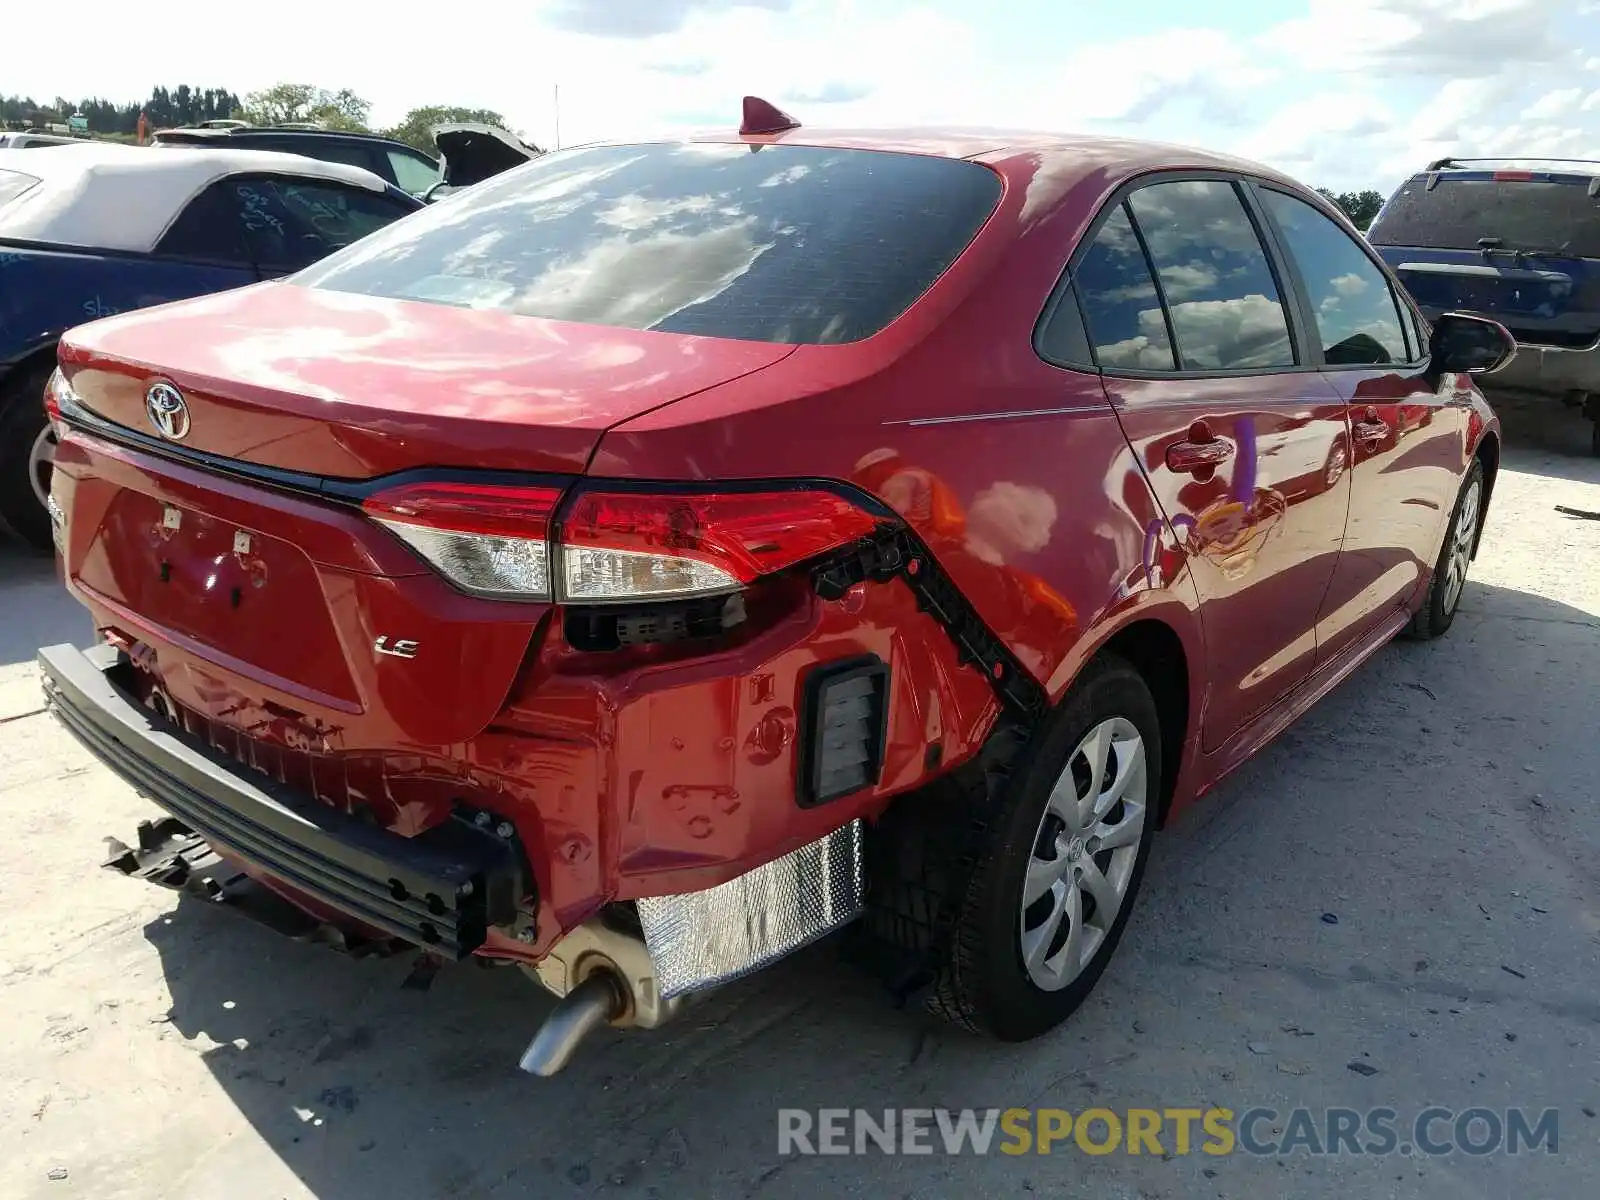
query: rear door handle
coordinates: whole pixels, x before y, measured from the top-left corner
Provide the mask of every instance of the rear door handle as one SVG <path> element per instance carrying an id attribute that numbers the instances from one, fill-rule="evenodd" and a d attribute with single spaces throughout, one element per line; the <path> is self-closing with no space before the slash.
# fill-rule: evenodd
<path id="1" fill-rule="evenodd" d="M 1376 412 L 1369 409 L 1363 418 L 1353 423 L 1352 433 L 1356 440 L 1365 443 L 1373 443 L 1385 440 L 1391 432 L 1391 426 L 1377 416 Z"/>
<path id="2" fill-rule="evenodd" d="M 1182 473 L 1195 473 L 1212 470 L 1232 457 L 1235 451 L 1233 443 L 1227 439 L 1213 438 L 1208 440 L 1185 440 L 1174 444 L 1166 450 L 1166 463 L 1170 470 Z"/>

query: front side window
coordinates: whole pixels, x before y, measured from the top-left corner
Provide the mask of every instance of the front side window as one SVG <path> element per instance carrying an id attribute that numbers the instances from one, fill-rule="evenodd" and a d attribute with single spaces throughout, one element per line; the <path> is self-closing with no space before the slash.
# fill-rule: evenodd
<path id="1" fill-rule="evenodd" d="M 407 193 L 419 196 L 440 180 L 440 170 L 426 159 L 416 155 L 389 148 L 386 152 L 398 187 Z"/>
<path id="2" fill-rule="evenodd" d="M 1167 371 L 1175 369 L 1175 360 L 1164 314 L 1145 254 L 1135 233 L 1125 205 L 1116 206 L 1077 265 L 1074 276 L 1095 356 L 1101 369 Z"/>
<path id="3" fill-rule="evenodd" d="M 1287 248 L 1299 267 L 1312 306 L 1326 362 L 1330 365 L 1371 365 L 1407 362 L 1410 357 L 1395 297 L 1384 274 L 1341 227 L 1310 204 L 1280 191 L 1261 189 L 1262 200 L 1282 230 Z"/>
<path id="4" fill-rule="evenodd" d="M 1152 184 L 1133 193 L 1128 203 L 1147 246 L 1169 311 L 1181 369 L 1188 371 L 1242 371 L 1294 366 L 1295 358 L 1286 312 L 1265 251 L 1233 184 L 1224 181 L 1188 180 Z"/>
<path id="5" fill-rule="evenodd" d="M 838 344 L 873 336 L 912 305 L 958 257 L 993 211 L 1002 190 L 998 175 L 976 163 L 926 156 L 851 149 L 711 143 L 669 143 L 589 148 L 552 153 L 472 187 L 299 276 L 295 282 L 318 288 L 617 327 L 779 343 Z"/>

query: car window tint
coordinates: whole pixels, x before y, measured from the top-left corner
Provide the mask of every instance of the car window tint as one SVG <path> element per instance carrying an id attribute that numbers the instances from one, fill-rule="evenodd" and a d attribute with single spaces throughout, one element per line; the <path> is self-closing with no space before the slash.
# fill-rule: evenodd
<path id="1" fill-rule="evenodd" d="M 369 145 L 314 134 L 303 137 L 259 138 L 254 137 L 239 139 L 239 144 L 258 148 L 299 155 L 323 161 L 346 164 L 374 171 L 382 176 L 386 174 Z"/>
<path id="2" fill-rule="evenodd" d="M 872 336 L 906 310 L 955 260 L 993 211 L 1002 191 L 998 175 L 977 163 L 923 155 L 822 147 L 704 143 L 660 143 L 558 151 L 460 192 L 297 280 L 309 286 L 607 326 L 779 343 L 838 344 Z"/>
<path id="3" fill-rule="evenodd" d="M 1515 180 L 1498 179 L 1491 173 L 1443 173 L 1422 173 L 1411 178 L 1388 200 L 1367 234 L 1372 245 L 1440 249 L 1478 249 L 1480 239 L 1493 238 L 1502 249 L 1600 258 L 1600 197 L 1591 192 L 1592 174 Z"/>
<path id="4" fill-rule="evenodd" d="M 1292 366 L 1295 361 L 1286 313 L 1263 246 L 1233 185 L 1223 181 L 1189 180 L 1154 184 L 1134 192 L 1129 203 L 1156 270 L 1170 315 L 1181 366 L 1186 370 L 1242 370 Z"/>
<path id="5" fill-rule="evenodd" d="M 249 259 L 244 249 L 240 213 L 231 185 L 225 181 L 210 186 L 189 202 L 170 226 L 154 249 L 156 254 L 244 264 Z"/>
<path id="6" fill-rule="evenodd" d="M 411 211 L 390 196 L 344 185 L 299 179 L 287 175 L 234 180 L 231 186 L 240 207 L 247 245 L 255 262 L 264 268 L 295 271 L 363 238 Z"/>
<path id="7" fill-rule="evenodd" d="M 1326 361 L 1332 365 L 1400 363 L 1410 359 L 1396 303 L 1386 276 L 1342 228 L 1307 202 L 1275 190 L 1262 189 L 1263 201 L 1283 231 L 1288 250 L 1300 268 L 1314 313 Z"/>
<path id="8" fill-rule="evenodd" d="M 1146 258 L 1123 205 L 1118 205 L 1105 221 L 1094 240 L 1080 259 L 1073 276 L 1098 364 L 1105 369 L 1150 370 L 1173 370 L 1175 361 L 1164 316 Z"/>
<path id="9" fill-rule="evenodd" d="M 439 169 L 422 157 L 391 149 L 386 151 L 398 188 L 414 195 L 420 195 L 440 179 Z"/>

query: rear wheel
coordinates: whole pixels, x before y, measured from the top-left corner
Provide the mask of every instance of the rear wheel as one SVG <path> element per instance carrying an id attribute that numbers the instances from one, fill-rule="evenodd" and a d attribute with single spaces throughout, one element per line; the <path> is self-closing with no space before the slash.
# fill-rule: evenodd
<path id="1" fill-rule="evenodd" d="M 46 364 L 24 371 L 0 387 L 0 518 L 26 544 L 39 551 L 50 552 L 53 547 L 47 504 L 56 442 L 43 408 L 43 393 L 52 365 Z"/>
<path id="2" fill-rule="evenodd" d="M 1425 600 L 1405 631 L 1409 636 L 1419 639 L 1432 639 L 1443 635 L 1453 623 L 1475 551 L 1480 528 L 1484 491 L 1484 473 L 1481 463 L 1475 459 L 1462 484 Z"/>
<path id="3" fill-rule="evenodd" d="M 959 908 L 954 933 L 930 1004 L 934 1011 L 969 1028 L 1012 1042 L 1037 1037 L 1067 1018 L 1088 996 L 1108 963 L 1125 928 L 1144 872 L 1155 821 L 1161 768 L 1160 725 L 1154 700 L 1140 675 L 1121 660 L 1107 657 L 1091 665 L 1037 736 L 1037 751 L 1007 786 Z"/>

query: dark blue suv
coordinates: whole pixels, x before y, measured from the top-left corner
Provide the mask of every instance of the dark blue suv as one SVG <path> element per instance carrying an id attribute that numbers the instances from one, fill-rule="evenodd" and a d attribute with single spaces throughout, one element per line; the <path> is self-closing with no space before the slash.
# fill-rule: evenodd
<path id="1" fill-rule="evenodd" d="M 1493 160 L 1452 158 L 1439 160 L 1407 181 L 1386 203 L 1368 231 L 1369 241 L 1394 268 L 1430 320 L 1449 310 L 1488 316 L 1507 327 L 1520 345 L 1516 358 L 1493 379 L 1497 388 L 1559 399 L 1594 422 L 1591 447 L 1600 456 L 1600 161 L 1537 159 Z"/>

